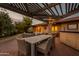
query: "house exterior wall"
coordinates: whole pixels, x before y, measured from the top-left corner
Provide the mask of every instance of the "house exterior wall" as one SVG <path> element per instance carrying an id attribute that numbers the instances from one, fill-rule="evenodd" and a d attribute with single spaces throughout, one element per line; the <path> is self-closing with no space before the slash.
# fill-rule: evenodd
<path id="1" fill-rule="evenodd" d="M 48 33 L 50 30 L 52 33 L 57 32 L 60 28 L 60 26 L 56 25 L 52 25 L 50 29 L 49 29 L 48 25 L 45 25 L 41 26 L 43 25 L 38 25 L 33 27 L 33 32 L 42 33 Z"/>
<path id="2" fill-rule="evenodd" d="M 33 31 L 39 33 L 44 33 L 46 31 L 45 26 L 42 26 L 38 25 L 34 27 L 33 26 Z"/>

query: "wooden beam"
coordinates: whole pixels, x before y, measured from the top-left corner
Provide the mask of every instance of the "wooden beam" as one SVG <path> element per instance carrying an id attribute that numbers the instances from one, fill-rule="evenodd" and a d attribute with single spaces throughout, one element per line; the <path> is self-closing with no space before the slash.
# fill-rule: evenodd
<path id="1" fill-rule="evenodd" d="M 70 3 L 68 3 L 68 12 L 70 12 Z"/>
<path id="2" fill-rule="evenodd" d="M 36 2 L 37 7 L 41 9 L 43 8 L 37 3 Z M 48 15 L 49 15 L 46 11 L 42 11 L 44 12 Z"/>
<path id="3" fill-rule="evenodd" d="M 74 10 L 73 10 L 66 14 L 60 17 L 64 18 L 72 15 L 79 12 L 79 8 L 78 8 Z"/>
<path id="4" fill-rule="evenodd" d="M 53 17 L 53 18 L 60 18 L 60 17 L 58 17 L 52 14 L 52 15 L 49 15 L 47 17 L 51 16 L 50 17 Z M 48 5 L 45 4 L 43 4 L 49 10 L 49 12 L 51 12 L 52 13 L 52 11 L 48 8 Z M 38 16 L 42 16 L 40 15 L 37 12 Z M 40 6 L 40 8 L 43 8 Z M 42 15 L 43 16 L 43 15 Z"/>
<path id="5" fill-rule="evenodd" d="M 77 3 L 75 3 L 74 9 L 76 9 Z"/>
<path id="6" fill-rule="evenodd" d="M 27 5 L 33 8 L 29 8 L 32 10 L 33 9 L 34 10 L 35 9 L 34 6 L 30 3 Z M 30 12 L 32 12 L 31 10 Z"/>
<path id="7" fill-rule="evenodd" d="M 62 8 L 60 3 L 59 5 L 60 9 L 63 16 L 63 13 Z"/>
<path id="8" fill-rule="evenodd" d="M 51 9 L 50 9 L 54 16 L 55 15 L 56 16 L 53 10 Z"/>
<path id="9" fill-rule="evenodd" d="M 42 11 L 46 14 L 49 15 L 46 11 Z"/>
<path id="10" fill-rule="evenodd" d="M 52 15 L 40 14 L 32 14 L 32 16 L 50 16 L 51 18 Z"/>
<path id="11" fill-rule="evenodd" d="M 35 14 L 31 14 L 19 9 L 14 7 L 15 6 L 11 6 L 11 5 L 6 3 L 2 3 L 1 5 L 0 3 L 0 7 L 2 7 L 15 12 L 25 15 L 30 17 L 35 16 L 49 16 L 47 15 Z M 51 15 L 50 14 L 50 16 L 51 16 Z"/>
<path id="12" fill-rule="evenodd" d="M 30 16 L 30 14 L 34 16 L 48 16 L 44 14 L 38 14 L 36 13 L 32 14 L 19 9 L 14 7 L 15 6 L 12 6 L 6 3 L 3 4 L 0 4 L 0 8 L 1 7 L 8 9 L 12 11 L 17 12 L 24 15 L 29 16 Z M 49 16 L 51 16 L 50 14 Z"/>
<path id="13" fill-rule="evenodd" d="M 53 14 L 50 8 L 48 8 L 48 4 L 46 2 L 46 5 L 44 5 L 49 11 L 52 15 L 53 17 Z"/>
<path id="14" fill-rule="evenodd" d="M 56 7 L 54 7 L 58 15 L 59 17 L 59 13 Z"/>
<path id="15" fill-rule="evenodd" d="M 52 16 L 55 15 L 55 14 L 51 8 L 48 8 L 48 4 L 46 3 L 48 10 L 51 12 Z"/>
<path id="16" fill-rule="evenodd" d="M 34 4 L 40 9 L 42 9 L 42 7 L 37 3 Z"/>
<path id="17" fill-rule="evenodd" d="M 46 20 L 42 20 L 45 18 L 41 18 L 41 20 L 39 16 L 32 16 L 32 18 L 34 18 L 44 22 L 48 22 Z"/>
<path id="18" fill-rule="evenodd" d="M 65 3 L 66 12 L 67 14 L 67 3 Z"/>
<path id="19" fill-rule="evenodd" d="M 52 18 L 52 15 L 39 14 L 35 13 L 29 13 L 18 8 L 6 3 L 2 3 L 1 5 L 0 3 L 0 7 L 2 7 L 10 10 L 16 12 L 30 17 L 37 16 L 37 17 L 42 16 L 47 16 L 45 17 L 51 16 Z M 58 18 L 55 16 L 53 16 L 53 18 Z M 40 20 L 40 19 L 39 18 L 39 20 Z"/>
<path id="20" fill-rule="evenodd" d="M 72 3 L 70 5 L 70 10 L 71 12 Z"/>
<path id="21" fill-rule="evenodd" d="M 48 5 L 43 3 L 43 4 L 52 15 L 53 16 L 52 12 L 51 11 L 48 7 Z"/>
<path id="22" fill-rule="evenodd" d="M 60 3 L 52 3 L 48 5 L 49 10 L 50 8 L 55 6 L 59 4 Z M 34 12 L 39 13 L 44 11 L 48 8 L 45 7 L 41 9 L 39 9 L 36 11 Z"/>
<path id="23" fill-rule="evenodd" d="M 32 7 L 34 6 L 35 11 L 36 10 L 42 8 L 40 6 L 35 3 L 31 3 Z"/>
<path id="24" fill-rule="evenodd" d="M 72 12 L 74 4 L 72 2 L 71 10 Z"/>
<path id="25" fill-rule="evenodd" d="M 28 4 L 26 3 L 24 3 L 25 8 L 26 6 L 27 12 L 31 13 L 30 12 L 28 6 Z"/>
<path id="26" fill-rule="evenodd" d="M 12 11 L 17 12 L 21 14 L 23 14 L 29 16 L 30 14 L 29 13 L 22 10 L 18 8 L 14 8 L 16 7 L 9 5 L 11 4 L 3 3 L 1 5 L 0 3 L 0 7 L 2 7 L 8 9 Z"/>
<path id="27" fill-rule="evenodd" d="M 78 7 L 79 9 L 79 4 Z"/>

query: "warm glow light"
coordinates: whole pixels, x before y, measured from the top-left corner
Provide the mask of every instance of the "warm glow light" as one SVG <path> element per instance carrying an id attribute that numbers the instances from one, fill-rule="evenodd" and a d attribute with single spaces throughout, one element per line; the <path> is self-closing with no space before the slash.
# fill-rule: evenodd
<path id="1" fill-rule="evenodd" d="M 46 28 L 45 30 L 44 26 L 36 26 L 34 31 L 37 32 L 41 33 L 45 32 Z"/>
<path id="2" fill-rule="evenodd" d="M 56 25 L 55 27 L 55 31 L 58 31 L 58 27 Z"/>
<path id="3" fill-rule="evenodd" d="M 51 32 L 55 32 L 58 31 L 58 26 L 52 26 L 51 30 L 53 31 Z"/>
<path id="4" fill-rule="evenodd" d="M 54 26 L 52 26 L 52 32 L 56 31 L 54 30 Z"/>

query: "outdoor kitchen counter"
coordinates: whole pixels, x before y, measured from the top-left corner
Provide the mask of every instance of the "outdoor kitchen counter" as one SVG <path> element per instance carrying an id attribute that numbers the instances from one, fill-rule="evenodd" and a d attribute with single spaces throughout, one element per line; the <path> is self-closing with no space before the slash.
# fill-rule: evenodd
<path id="1" fill-rule="evenodd" d="M 60 41 L 69 46 L 77 50 L 79 50 L 79 32 L 77 31 L 61 31 L 60 34 Z"/>

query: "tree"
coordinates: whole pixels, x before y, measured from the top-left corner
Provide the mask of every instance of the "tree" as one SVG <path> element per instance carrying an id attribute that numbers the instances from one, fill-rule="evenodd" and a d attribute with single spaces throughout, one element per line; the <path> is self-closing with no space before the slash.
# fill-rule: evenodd
<path id="1" fill-rule="evenodd" d="M 29 17 L 24 17 L 23 19 L 23 23 L 25 23 L 25 27 L 24 28 L 25 32 L 28 32 L 28 29 L 31 27 L 32 21 Z"/>
<path id="2" fill-rule="evenodd" d="M 10 34 L 14 33 L 15 29 L 14 30 L 14 25 L 12 23 L 11 19 L 8 14 L 9 13 L 1 12 L 0 13 L 0 37 L 5 36 L 12 35 Z"/>
<path id="3" fill-rule="evenodd" d="M 21 33 L 25 31 L 24 30 L 25 24 L 22 22 L 16 22 L 15 25 L 16 23 L 16 27 L 17 33 Z"/>
<path id="4" fill-rule="evenodd" d="M 17 22 L 15 23 L 16 25 L 17 32 L 22 33 L 23 32 L 27 32 L 28 31 L 28 27 L 29 29 L 32 23 L 32 20 L 31 19 L 27 17 L 23 17 L 23 21 L 21 22 Z"/>

